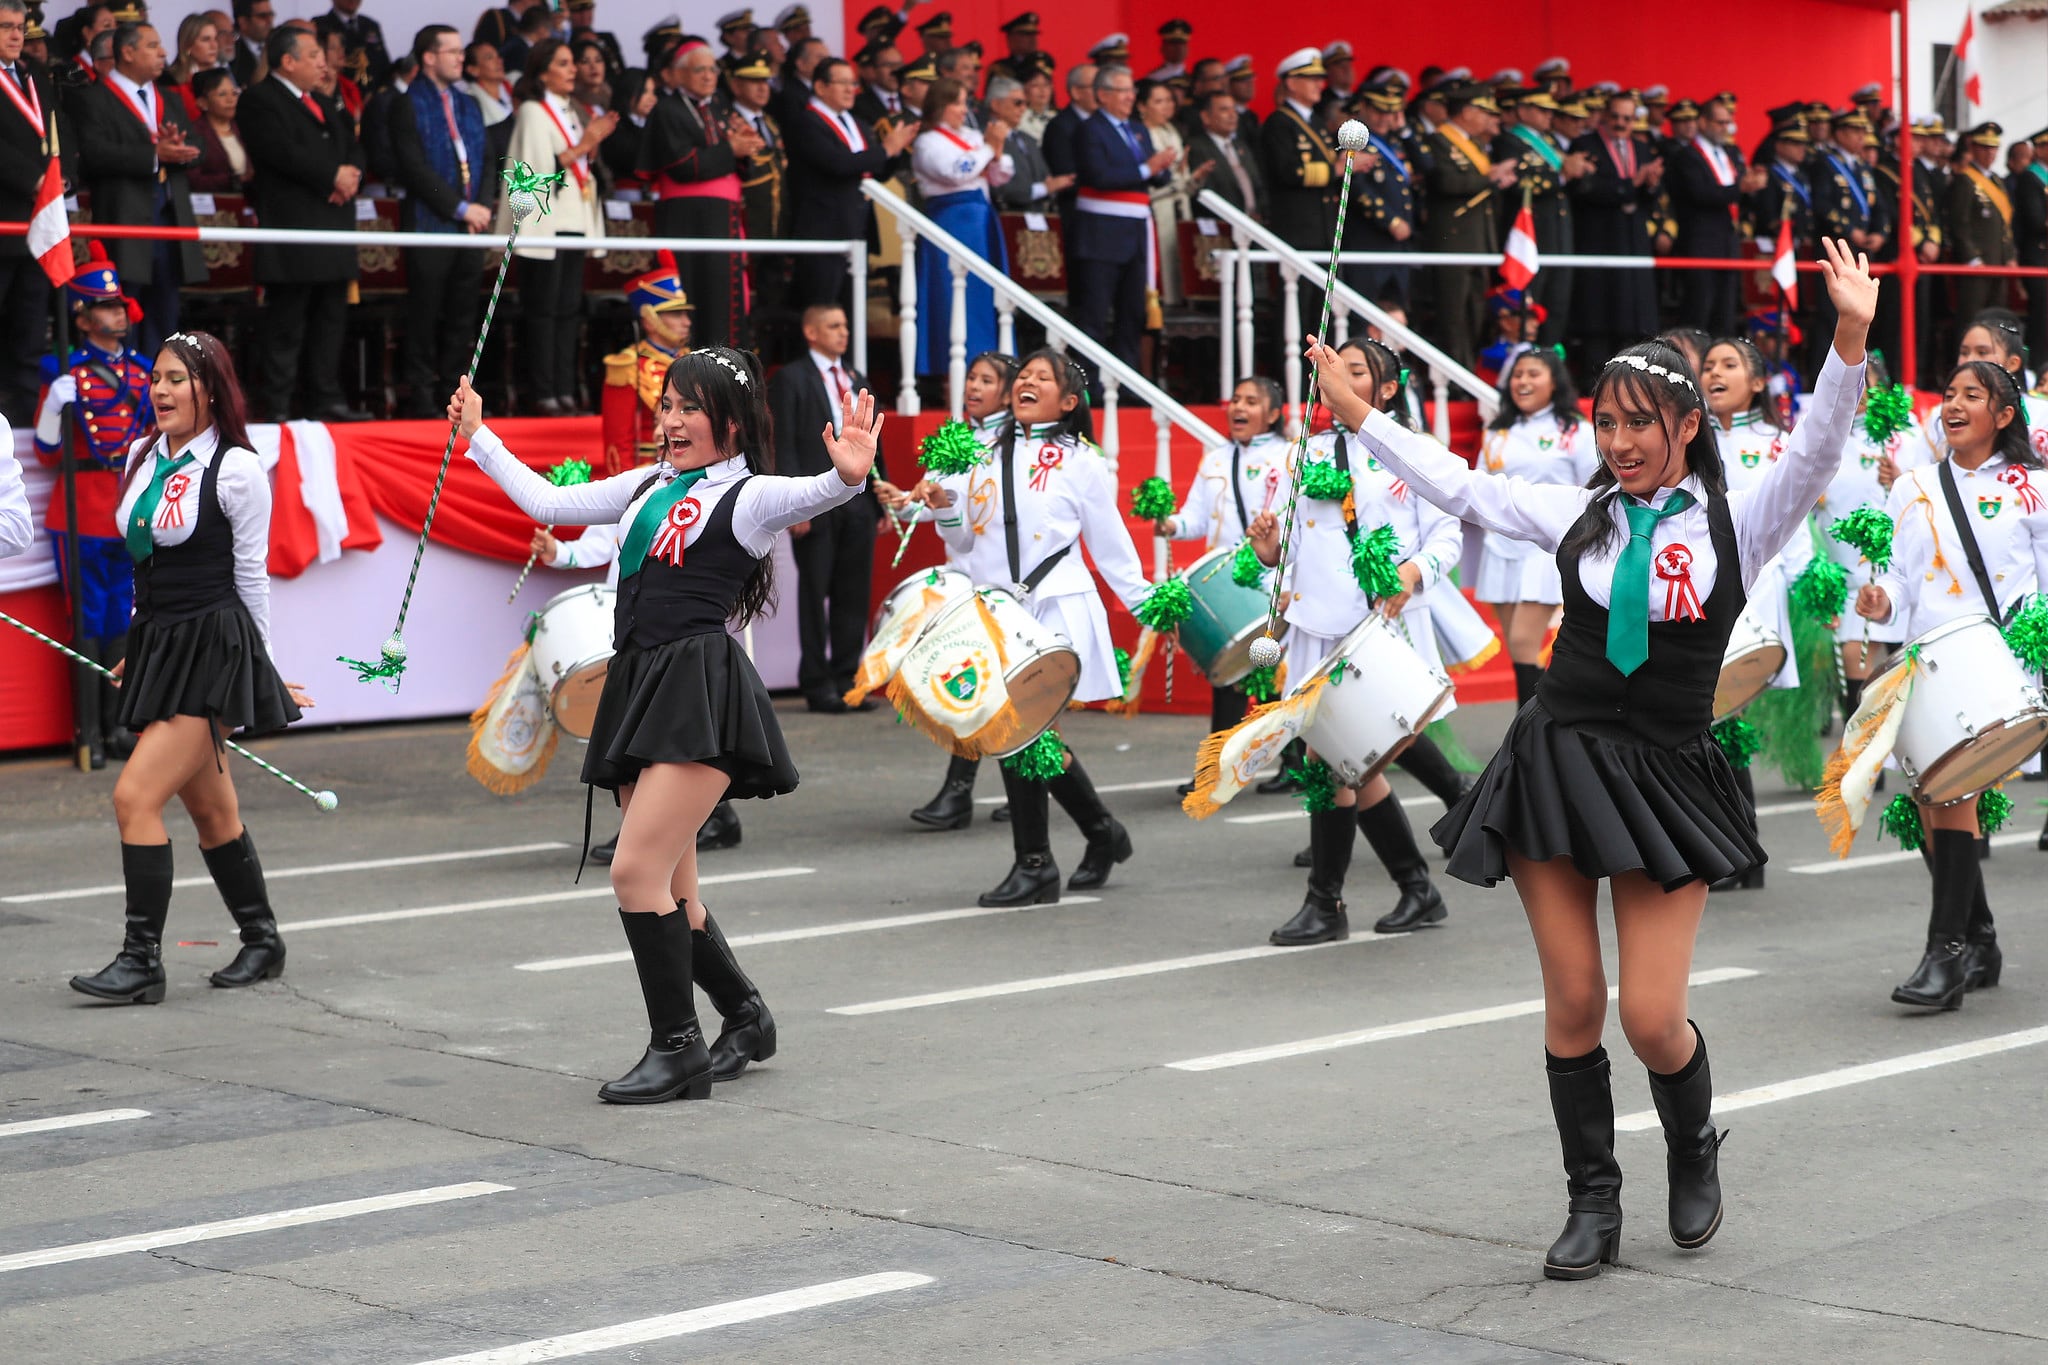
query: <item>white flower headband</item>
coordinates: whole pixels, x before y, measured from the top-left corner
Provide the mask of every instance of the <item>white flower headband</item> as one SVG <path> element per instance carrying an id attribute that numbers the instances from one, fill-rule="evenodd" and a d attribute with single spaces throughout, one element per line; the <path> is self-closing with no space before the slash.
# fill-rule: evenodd
<path id="1" fill-rule="evenodd" d="M 189 333 L 177 332 L 165 337 L 166 344 L 173 341 L 185 343 L 195 348 L 203 351 L 204 346 L 199 336 Z"/>
<path id="2" fill-rule="evenodd" d="M 1625 365 L 1640 372 L 1661 378 L 1692 393 L 1697 397 L 1697 390 L 1689 376 L 1652 363 L 1637 355 L 1620 355 L 1613 358 L 1609 363 Z"/>
<path id="3" fill-rule="evenodd" d="M 744 368 L 732 359 L 722 350 L 709 350 L 710 358 L 728 370 L 743 387 L 750 383 L 749 377 Z"/>

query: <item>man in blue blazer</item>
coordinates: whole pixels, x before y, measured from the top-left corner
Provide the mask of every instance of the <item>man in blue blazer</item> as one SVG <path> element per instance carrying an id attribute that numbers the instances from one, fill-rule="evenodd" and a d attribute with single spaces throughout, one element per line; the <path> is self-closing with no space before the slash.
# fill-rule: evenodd
<path id="1" fill-rule="evenodd" d="M 1155 151 L 1143 124 L 1134 118 L 1135 82 L 1128 67 L 1111 65 L 1100 68 L 1093 83 L 1098 110 L 1075 131 L 1077 185 L 1075 211 L 1069 238 L 1069 308 L 1076 325 L 1136 368 L 1146 309 L 1146 293 L 1156 270 L 1154 228 L 1148 187 L 1166 183 L 1175 150 Z"/>

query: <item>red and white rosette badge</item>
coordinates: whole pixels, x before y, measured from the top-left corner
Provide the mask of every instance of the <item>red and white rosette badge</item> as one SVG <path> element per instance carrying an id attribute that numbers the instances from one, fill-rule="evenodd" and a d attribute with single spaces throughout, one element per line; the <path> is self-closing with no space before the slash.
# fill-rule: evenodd
<path id="1" fill-rule="evenodd" d="M 1656 576 L 1666 584 L 1664 619 L 1668 621 L 1704 621 L 1704 611 L 1690 572 L 1694 554 L 1686 544 L 1675 543 L 1659 551 L 1654 560 Z"/>
<path id="2" fill-rule="evenodd" d="M 1047 444 L 1040 447 L 1030 475 L 1030 486 L 1036 491 L 1045 491 L 1050 475 L 1063 464 L 1065 450 L 1056 444 Z"/>
<path id="3" fill-rule="evenodd" d="M 184 523 L 182 499 L 191 486 L 191 480 L 188 474 L 181 472 L 172 475 L 164 482 L 156 525 L 159 528 L 183 527 Z"/>
<path id="4" fill-rule="evenodd" d="M 686 498 L 670 508 L 649 549 L 649 557 L 661 560 L 679 569 L 684 563 L 686 532 L 701 518 L 701 507 L 693 498 Z"/>
<path id="5" fill-rule="evenodd" d="M 2042 494 L 2031 484 L 2028 470 L 2022 466 L 2011 465 L 1997 475 L 1998 481 L 2014 489 L 2023 514 L 2030 514 L 2039 510 L 2043 504 Z"/>

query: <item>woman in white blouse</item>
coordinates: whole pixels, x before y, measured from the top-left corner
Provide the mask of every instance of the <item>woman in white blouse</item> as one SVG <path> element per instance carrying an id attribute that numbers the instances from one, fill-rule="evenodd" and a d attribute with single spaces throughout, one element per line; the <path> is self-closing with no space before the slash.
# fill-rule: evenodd
<path id="1" fill-rule="evenodd" d="M 1001 151 L 1009 130 L 1000 120 L 991 121 L 985 133 L 968 125 L 967 89 L 961 82 L 948 78 L 933 82 L 925 97 L 921 129 L 911 149 L 912 171 L 928 218 L 985 259 L 1007 272 L 1007 256 L 988 186 L 1005 183 L 1013 173 L 1012 161 Z M 918 295 L 921 305 L 919 374 L 947 374 L 952 342 L 953 275 L 946 256 L 921 240 L 918 245 Z M 995 349 L 997 336 L 993 290 L 970 274 L 966 284 L 966 335 L 963 357 Z"/>
<path id="2" fill-rule="evenodd" d="M 577 354 L 585 251 L 565 245 L 572 238 L 579 247 L 605 236 L 595 153 L 618 124 L 618 114 L 608 112 L 589 119 L 573 99 L 577 70 L 569 45 L 551 37 L 534 46 L 514 96 L 519 103 L 508 151 L 509 161 L 526 163 L 541 174 L 564 172 L 564 182 L 554 190 L 547 212 L 537 215 L 521 228 L 519 288 L 525 324 L 522 334 L 526 358 L 525 394 L 532 410 L 547 417 L 578 412 Z M 509 204 L 500 202 L 498 232 L 511 232 Z"/>
<path id="3" fill-rule="evenodd" d="M 104 1000 L 156 1004 L 166 993 L 160 946 L 173 886 L 173 854 L 162 812 L 175 795 L 197 829 L 204 861 L 240 930 L 241 948 L 233 962 L 210 978 L 217 987 L 238 987 L 281 975 L 285 955 L 253 844 L 241 820 L 234 784 L 220 757 L 220 744 L 232 730 L 257 736 L 284 728 L 313 703 L 300 687 L 281 681 L 270 659 L 268 551 L 272 490 L 247 435 L 242 394 L 225 346 L 206 332 L 168 336 L 155 361 L 151 390 L 157 429 L 129 451 L 117 521 L 136 564 L 134 617 L 125 657 L 115 669 L 121 690 L 118 724 L 140 735 L 113 791 L 126 897 L 126 930 L 120 954 L 96 975 L 72 977 L 73 989 Z"/>
<path id="4" fill-rule="evenodd" d="M 1140 81 L 1137 90 L 1137 109 L 1155 152 L 1173 151 L 1167 183 L 1149 188 L 1160 261 L 1158 285 L 1161 305 L 1174 306 L 1183 302 L 1184 294 L 1179 268 L 1178 224 L 1192 215 L 1192 195 L 1210 170 L 1207 165 L 1200 176 L 1189 175 L 1183 135 L 1174 121 L 1178 105 L 1172 90 L 1164 81 Z"/>

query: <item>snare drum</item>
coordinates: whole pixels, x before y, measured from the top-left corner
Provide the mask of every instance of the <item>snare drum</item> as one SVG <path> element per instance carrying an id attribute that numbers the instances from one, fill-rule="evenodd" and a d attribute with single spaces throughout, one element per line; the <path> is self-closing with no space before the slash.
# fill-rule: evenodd
<path id="1" fill-rule="evenodd" d="M 589 737 L 613 650 L 615 589 L 602 584 L 588 584 L 556 594 L 535 615 L 530 647 L 537 675 L 549 698 L 549 707 L 562 731 L 582 740 Z"/>
<path id="2" fill-rule="evenodd" d="M 1214 686 L 1227 686 L 1243 680 L 1252 670 L 1250 644 L 1265 632 L 1269 610 L 1272 569 L 1264 569 L 1258 586 L 1248 588 L 1237 585 L 1232 578 L 1235 549 L 1216 549 L 1199 558 L 1184 574 L 1194 605 L 1193 614 L 1179 628 L 1179 646 Z"/>
<path id="3" fill-rule="evenodd" d="M 1333 771 L 1340 786 L 1360 786 L 1391 762 L 1452 698 L 1453 688 L 1448 674 L 1426 662 L 1385 618 L 1376 613 L 1352 631 L 1317 669 L 1289 693 L 1324 678 L 1312 722 L 1303 731 L 1303 739 Z"/>
<path id="4" fill-rule="evenodd" d="M 1919 637 L 1906 648 L 1917 651 L 1919 667 L 1892 750 L 1902 772 L 1914 783 L 1914 799 L 1924 805 L 1944 805 L 1972 797 L 2005 778 L 2048 742 L 2048 705 L 2037 679 L 2028 676 L 1989 617 L 1980 615 L 1955 619 Z M 1886 668 L 1900 667 L 1907 655 L 1902 652 Z"/>
<path id="5" fill-rule="evenodd" d="M 948 603 L 972 591 L 972 581 L 967 575 L 946 567 L 936 567 L 915 573 L 898 584 L 883 599 L 875 615 L 870 641 L 862 656 L 853 686 L 846 695 L 847 704 L 857 704 L 870 692 L 882 688 L 895 673 L 912 645 Z"/>
<path id="6" fill-rule="evenodd" d="M 1730 637 L 1715 692 L 1713 715 L 1717 722 L 1737 713 L 1764 692 L 1784 665 L 1787 657 L 1787 645 L 1757 611 L 1753 599 L 1739 616 Z"/>
<path id="7" fill-rule="evenodd" d="M 914 710 L 935 739 L 962 757 L 1007 757 L 1030 745 L 1058 719 L 1079 684 L 1080 659 L 1070 642 L 1042 624 L 1011 595 L 997 588 L 967 592 L 940 609 L 904 657 L 889 695 L 903 707 Z"/>

